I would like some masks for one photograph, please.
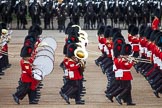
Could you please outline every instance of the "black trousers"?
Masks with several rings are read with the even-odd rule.
[[[17,92],[16,90],[15,96],[16,96],[21,100],[27,95],[30,90],[31,83],[27,83],[21,82],[21,83],[17,88]]]
[[[124,99],[126,103],[132,103],[131,89],[132,89],[131,85],[131,81],[129,80],[122,80],[120,84],[121,88],[123,88],[122,92],[118,95],[120,99]]]
[[[81,86],[82,84],[81,85],[82,81],[80,80],[68,80],[64,86],[63,86],[61,90],[62,90],[62,92],[70,98],[75,98],[75,101],[79,101],[80,99],[80,95],[82,88]]]

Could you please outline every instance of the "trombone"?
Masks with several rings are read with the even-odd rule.
[[[131,61],[140,62],[148,63],[152,64],[152,61],[147,59],[139,58],[134,57],[130,56],[129,55],[127,59]]]
[[[148,63],[152,64],[152,61],[147,59],[137,58],[133,58],[136,60],[134,61],[141,62]]]

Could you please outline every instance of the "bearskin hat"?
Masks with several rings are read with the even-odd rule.
[[[158,17],[160,20],[160,9],[156,8],[154,11],[154,16]]]
[[[145,25],[141,25],[139,29],[139,36],[142,37],[144,36],[144,32],[147,26]]]
[[[24,46],[34,46],[34,45],[36,42],[36,38],[35,37],[31,35],[27,35],[25,38],[24,42]]]
[[[129,25],[128,29],[128,33],[131,34],[132,28],[136,26],[132,24],[130,25]]]
[[[132,46],[129,44],[124,44],[122,47],[121,53],[119,54],[124,55],[131,55],[132,53]]]
[[[104,37],[106,38],[110,37],[110,32],[112,28],[111,26],[106,26],[104,30]]]
[[[151,27],[146,27],[146,28],[144,32],[144,37],[147,37],[145,38],[150,39],[150,35],[152,32],[153,31]]]
[[[102,34],[104,34],[105,26],[100,26],[100,28],[98,30],[97,34],[98,36]]]
[[[113,48],[114,57],[116,57],[120,56],[120,55],[122,48],[122,44],[118,44],[116,43]]]
[[[111,41],[115,42],[116,40],[121,39],[124,43],[125,41],[125,40],[123,36],[120,32],[118,32],[113,35],[113,40]]]
[[[69,44],[71,43],[75,43],[79,42],[79,38],[75,36],[70,36],[69,38],[68,36],[66,43]]]
[[[156,36],[155,43],[158,47],[162,47],[162,35],[159,35],[157,38]]]
[[[31,46],[23,46],[21,50],[20,56],[23,57],[31,57],[31,55],[33,51],[34,48]]]
[[[73,27],[71,26],[74,25],[74,22],[70,21],[67,26],[65,30],[65,34],[68,34],[69,28]]]
[[[134,28],[133,26],[130,32],[131,35],[134,36],[138,34],[138,27],[134,26]]]
[[[42,28],[37,24],[33,25],[29,28],[28,34],[32,33],[30,32],[35,32],[37,36],[41,35],[42,33]]]
[[[74,52],[76,48],[77,50],[78,45],[75,43],[71,43],[73,44],[69,44],[67,48],[67,57],[72,58],[70,57],[74,56]]]
[[[68,36],[69,37],[73,36],[78,37],[79,36],[78,31],[79,33],[79,27],[75,26],[76,27],[70,27],[67,32]]]
[[[74,43],[78,43],[79,42],[79,38],[74,36],[71,36],[70,38],[69,36],[63,48],[63,54],[67,55],[65,54],[67,54],[67,49],[68,45]]]
[[[117,28],[112,28],[110,32],[110,37],[114,37],[115,34],[119,32],[120,33],[121,33],[121,29]]]
[[[153,30],[151,34],[150,35],[150,41],[152,41],[153,42],[159,34],[160,36],[161,34],[162,33],[158,30]]]

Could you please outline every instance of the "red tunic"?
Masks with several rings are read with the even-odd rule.
[[[106,43],[106,47],[108,51],[107,56],[111,58],[112,56],[113,44],[111,41],[110,43]]]
[[[8,52],[8,45],[6,43],[4,46],[3,45],[1,50],[5,52]]]
[[[67,62],[67,67],[66,67],[68,71],[68,78],[71,80],[81,80],[83,78],[80,72],[79,71],[80,65],[75,61],[69,58]]]
[[[27,61],[23,59],[20,60],[21,72],[22,70],[21,78],[22,82],[32,82],[33,79],[32,74],[32,67],[29,61]]]
[[[35,80],[32,75],[32,67],[30,61],[26,61],[23,59],[21,59],[20,62],[22,74],[21,75],[21,81],[25,83],[31,83],[30,89],[33,90],[35,90],[39,83],[39,81]]]
[[[138,37],[134,36],[132,36],[131,40],[132,50],[135,52],[139,52],[139,41],[140,41]]]
[[[103,54],[104,50],[104,47],[106,43],[106,38],[105,38],[98,36],[99,46],[98,44],[98,48]]]
[[[128,34],[128,40],[131,44],[132,40],[132,35],[130,34]]]
[[[120,80],[133,80],[133,78],[131,74],[130,69],[132,68],[133,64],[133,62],[129,62],[122,59],[124,58],[119,58],[121,59],[114,59],[114,63],[117,69],[117,71],[116,72],[120,70],[120,72],[121,70],[123,74],[122,77],[118,77],[115,79]]]
[[[160,22],[159,18],[155,17],[152,23],[152,28],[153,30],[157,30],[158,28],[159,22]]]

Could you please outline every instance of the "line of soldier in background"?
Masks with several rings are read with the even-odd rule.
[[[97,29],[102,25],[107,25],[108,21],[110,21],[112,27],[116,27],[124,29],[128,28],[129,25],[133,24],[137,26],[139,26],[142,24],[147,24],[147,25],[151,23],[154,17],[154,11],[157,10],[159,11],[159,15],[158,18],[161,19],[162,8],[162,2],[159,0],[64,0],[61,4],[60,2],[59,4],[57,0],[45,0],[40,2],[37,0],[30,0],[28,5],[27,6],[24,0],[17,0],[14,5],[10,0],[1,0],[0,5],[1,20],[6,23],[11,29],[12,23],[13,15],[16,15],[17,19],[17,29],[25,29],[28,22],[27,18],[28,14],[31,17],[32,23],[41,24],[41,19],[43,16],[44,20],[44,29],[56,29],[65,30],[65,23],[69,17],[70,21],[70,22],[74,22],[75,24],[79,25],[84,29]],[[54,27],[54,20],[57,20],[57,23],[58,27]],[[83,25],[80,25],[81,17],[83,20]]]

